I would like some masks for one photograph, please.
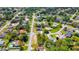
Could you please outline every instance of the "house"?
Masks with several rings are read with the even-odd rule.
[[[1,38],[0,41],[0,46],[3,46],[4,42]]]
[[[19,30],[19,32],[20,34],[25,33],[26,33],[26,31],[22,26]]]
[[[42,31],[42,29],[41,28],[37,28],[37,31]]]
[[[25,20],[26,22],[29,21],[28,17],[26,16],[25,15]]]
[[[44,49],[43,45],[40,44],[37,49],[39,51],[44,51]]]
[[[79,18],[79,14],[78,17],[77,15],[75,19],[78,20]]]
[[[66,37],[66,36],[64,34],[59,37],[61,39],[67,38]]]
[[[67,32],[66,37],[71,37],[72,36],[72,32],[68,31],[68,34]]]
[[[62,24],[66,24],[66,21],[62,21]]]
[[[57,27],[59,24],[54,22],[52,26],[53,27]]]
[[[44,27],[48,27],[50,26],[46,23],[45,22]]]
[[[20,49],[17,39],[16,41],[12,41],[9,45],[9,52],[10,50],[13,51],[19,51]]]
[[[79,28],[79,24],[75,27]]]
[[[10,22],[12,23],[16,23],[20,20],[17,19],[16,21],[15,19]]]
[[[60,22],[61,20],[61,18],[57,17],[55,20],[55,22]]]
[[[74,31],[77,33],[79,33],[79,30],[77,29]]]
[[[15,19],[19,19],[19,17],[15,17]]]
[[[3,35],[0,35],[0,38],[4,38],[5,36],[5,34],[1,34]]]

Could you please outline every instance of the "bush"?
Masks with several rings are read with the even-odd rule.
[[[39,34],[37,35],[38,39],[37,38],[38,45],[42,44],[43,45],[44,44],[47,39],[48,41],[48,37],[46,36],[44,35],[46,34]]]
[[[62,46],[56,49],[58,51],[66,51],[71,50],[67,47],[69,46]]]
[[[73,41],[71,38],[66,38],[64,39],[67,44],[68,45],[72,45]]]
[[[54,42],[53,42],[50,40],[49,40],[45,42],[45,47],[48,48],[52,48],[50,47],[54,46]]]
[[[78,43],[77,41],[75,45],[79,46],[79,42]]]

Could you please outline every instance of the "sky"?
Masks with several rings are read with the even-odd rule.
[[[78,7],[79,6],[78,3],[79,5],[79,0],[0,0],[0,7],[73,7],[71,6],[76,7]]]

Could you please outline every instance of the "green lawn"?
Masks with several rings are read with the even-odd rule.
[[[57,27],[49,31],[52,33],[54,33],[60,30],[62,28],[59,27]]]
[[[61,32],[62,34],[66,34],[67,32],[63,30]]]
[[[54,34],[50,36],[54,37],[52,38],[56,38],[56,35]]]

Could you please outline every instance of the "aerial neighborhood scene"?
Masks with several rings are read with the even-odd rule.
[[[79,7],[0,7],[0,51],[79,51]]]

